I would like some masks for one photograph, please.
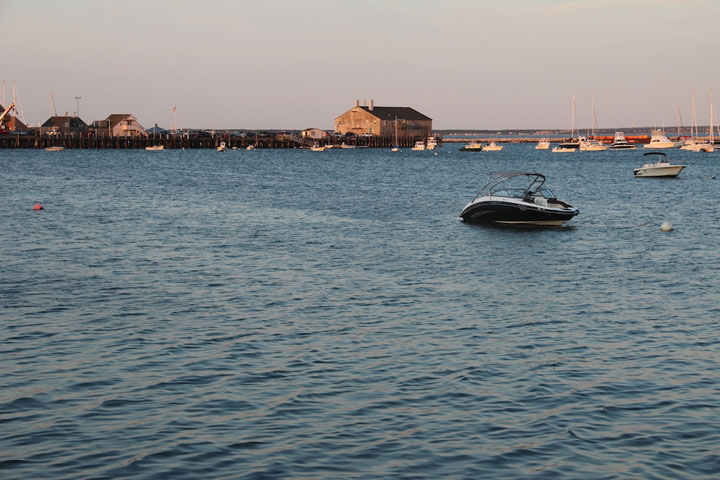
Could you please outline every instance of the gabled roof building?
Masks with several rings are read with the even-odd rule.
[[[357,135],[370,134],[380,136],[390,136],[395,135],[396,121],[398,136],[425,137],[430,136],[432,132],[432,119],[410,107],[397,107],[375,106],[372,99],[367,106],[361,106],[356,99],[355,106],[335,119],[335,132],[340,134],[353,133]]]
[[[43,135],[71,134],[82,135],[87,133],[89,128],[88,125],[77,116],[53,116],[40,126],[40,134]]]

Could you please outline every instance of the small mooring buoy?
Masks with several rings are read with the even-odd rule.
[[[43,209],[43,206],[39,203],[35,203],[33,207],[33,210],[38,211]]]
[[[667,232],[671,231],[675,228],[673,226],[669,221],[668,223],[667,221],[662,223],[660,229],[662,230],[660,231]]]

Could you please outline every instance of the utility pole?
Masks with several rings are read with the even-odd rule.
[[[77,96],[73,97],[76,99],[76,112],[78,118],[80,115],[79,104],[79,100],[83,97]]]

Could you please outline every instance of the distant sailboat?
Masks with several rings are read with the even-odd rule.
[[[712,143],[704,142],[699,140],[698,136],[695,103],[695,94],[694,89],[692,89],[691,100],[691,115],[692,119],[691,132],[691,137],[684,145],[680,147],[682,150],[686,150],[694,152],[710,152],[714,151],[714,147]],[[711,127],[712,125],[712,92],[711,94]]]
[[[574,138],[574,129],[575,107],[575,93],[573,93],[572,98],[571,130],[571,134],[570,139],[564,140],[558,143],[558,146],[552,149],[552,152],[558,153],[562,152],[563,153],[573,151],[579,147],[580,143],[579,139]]]
[[[609,148],[596,139],[595,140],[596,117],[595,108],[594,91],[592,97],[592,117],[591,121],[592,125],[592,133],[590,138],[585,138],[580,141],[579,149],[582,151],[603,151]]]
[[[398,152],[399,150],[398,137],[398,128],[397,115],[395,118],[395,126],[394,124],[395,130],[395,136],[394,143],[393,147],[391,151],[394,152]]]

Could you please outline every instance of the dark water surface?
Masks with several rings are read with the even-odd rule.
[[[641,151],[560,155],[512,144],[499,153],[461,153],[451,144],[438,152],[310,151],[76,151],[0,151],[0,245],[0,479],[220,478],[428,478],[707,479],[720,477],[720,178],[720,155],[671,151],[672,159],[689,165],[678,179],[633,179],[632,168],[642,164]],[[541,230],[463,225],[457,216],[492,170],[534,169],[547,174],[550,188],[582,211],[565,229]],[[659,231],[663,220],[676,226],[670,234]]]

